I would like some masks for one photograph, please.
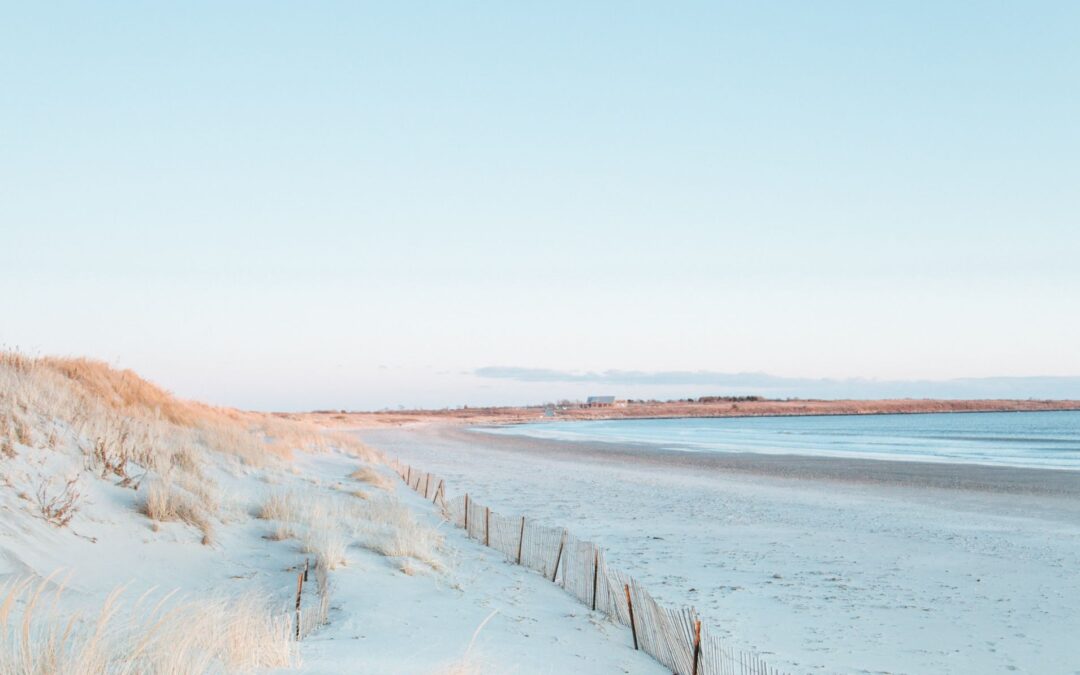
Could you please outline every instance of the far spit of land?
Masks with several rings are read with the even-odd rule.
[[[953,400],[929,399],[837,400],[772,400],[766,399],[748,400],[721,399],[704,402],[696,401],[636,402],[614,407],[582,407],[574,406],[554,407],[554,419],[567,420],[638,419],[659,418],[770,416],[992,412],[1080,410],[1080,400]],[[545,416],[545,406],[524,406],[520,407],[486,407],[431,410],[408,410],[371,412],[327,411],[281,415],[286,417],[303,419],[323,425],[353,428],[397,426],[420,423],[433,423],[470,425],[533,422],[553,418]]]

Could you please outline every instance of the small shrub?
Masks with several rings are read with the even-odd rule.
[[[44,479],[40,482],[36,492],[37,504],[42,517],[48,522],[58,527],[63,527],[67,526],[78,510],[81,496],[77,485],[79,476],[75,476],[67,481],[62,489],[54,494],[50,494],[51,488],[51,480]]]

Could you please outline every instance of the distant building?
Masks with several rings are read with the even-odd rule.
[[[614,407],[616,403],[616,398],[613,396],[588,396],[585,407],[593,408],[600,407]]]

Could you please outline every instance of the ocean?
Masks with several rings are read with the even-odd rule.
[[[780,417],[645,419],[534,423],[481,429],[487,433],[520,435],[557,440],[644,444],[673,451],[716,452],[742,452],[981,464],[1034,468],[1080,470],[1080,411],[896,414]]]

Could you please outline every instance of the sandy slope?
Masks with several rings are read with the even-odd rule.
[[[480,630],[466,663],[478,673],[663,673],[663,669],[644,654],[633,651],[627,631],[590,613],[562,591],[539,576],[506,563],[500,555],[464,538],[461,532],[444,524],[427,502],[400,485],[396,493],[432,523],[446,530],[448,570],[444,574],[404,575],[385,558],[369,552],[350,551],[350,565],[335,576],[335,606],[330,625],[303,642],[304,672],[335,673],[433,673],[463,657],[478,627],[489,617],[493,618]],[[348,464],[333,457],[308,459],[302,467],[305,475],[324,476],[327,482],[343,474]]]
[[[626,632],[591,616],[573,600],[539,577],[505,564],[495,553],[465,540],[457,531],[446,527],[445,572],[421,571],[413,577],[402,572],[398,561],[353,545],[347,551],[348,565],[334,572],[330,623],[300,643],[300,673],[437,673],[461,661],[477,627],[495,612],[477,638],[469,659],[476,672],[525,673],[603,672],[608,673],[661,673],[653,661],[631,649]],[[350,481],[345,477],[358,463],[351,455],[299,455],[294,463],[261,469],[244,468],[233,462],[215,462],[211,471],[226,496],[225,521],[217,523],[214,545],[202,546],[198,530],[180,523],[164,523],[156,533],[147,518],[135,511],[139,493],[92,477],[82,479],[83,507],[68,529],[59,529],[34,516],[29,502],[12,489],[0,489],[0,584],[15,577],[45,576],[59,569],[68,579],[63,609],[94,612],[111,590],[125,584],[128,604],[148,589],[174,590],[187,597],[232,597],[255,589],[274,598],[284,608],[292,602],[296,570],[305,558],[296,540],[270,541],[264,538],[272,526],[251,516],[271,490],[291,489],[327,493]],[[19,447],[20,455],[3,463],[4,475],[59,476],[82,471],[79,457]],[[430,504],[395,482],[395,492],[425,521],[442,527]]]
[[[976,489],[950,488],[948,479],[919,480],[918,472],[898,480],[868,483],[856,472],[818,470],[811,478],[778,466],[751,471],[729,467],[666,462],[661,456],[625,451],[612,458],[578,445],[510,439],[423,427],[361,432],[365,441],[445,477],[453,492],[466,490],[504,513],[524,513],[553,525],[563,525],[606,546],[614,565],[635,575],[669,603],[694,603],[709,622],[725,631],[733,645],[755,648],[791,672],[908,673],[1080,672],[1080,658],[1073,642],[1080,620],[1074,600],[1080,593],[1080,503],[1072,482],[1054,494],[1015,490],[1015,480],[1000,476]],[[922,473],[947,470],[929,466]]]

